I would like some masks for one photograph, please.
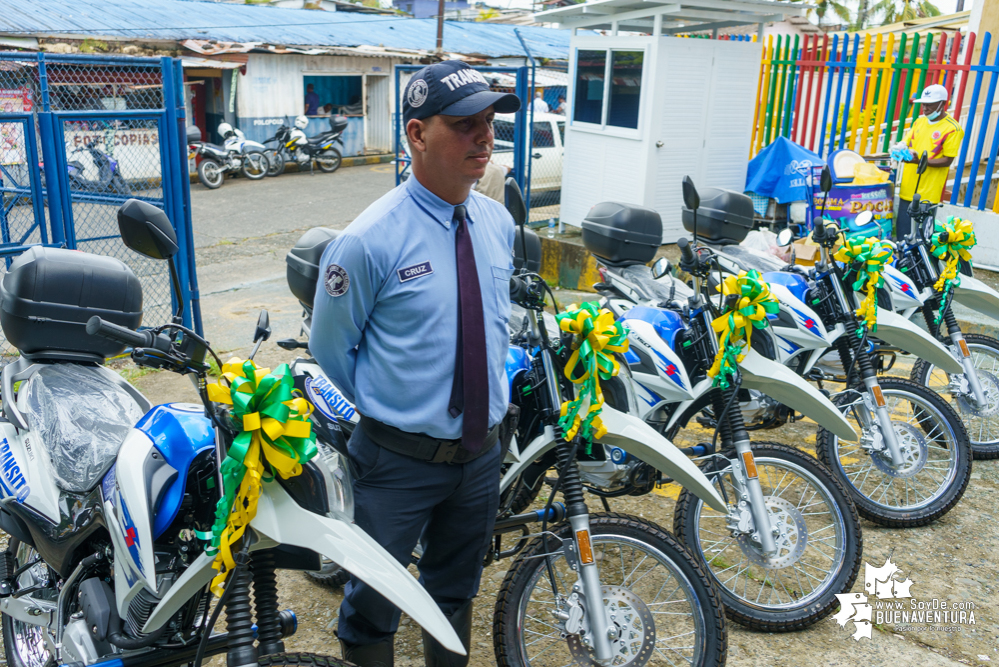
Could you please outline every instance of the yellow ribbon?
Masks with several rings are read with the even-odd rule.
[[[858,277],[851,287],[856,291],[866,288],[866,294],[855,314],[869,331],[877,331],[877,290],[883,283],[884,266],[891,261],[895,247],[891,241],[878,239],[877,237],[870,237],[864,240],[855,240],[847,238],[842,246],[834,253],[834,259],[844,263],[849,271],[855,262],[861,265],[858,271]],[[858,336],[863,336],[863,326],[856,331]]]
[[[246,528],[255,516],[265,474],[265,463],[284,479],[302,474],[302,463],[311,459],[317,452],[309,418],[314,407],[303,398],[293,396],[294,386],[290,370],[285,363],[272,373],[270,369],[257,367],[253,362],[234,358],[222,366],[222,376],[228,384],[216,383],[207,386],[209,400],[233,406],[233,416],[243,427],[235,438],[221,467],[223,482],[222,497],[217,505],[212,541],[207,553],[217,551],[213,566],[218,572],[211,584],[213,594],[221,595],[227,574],[236,563],[231,549],[242,537]]]
[[[588,302],[577,308],[575,304],[568,306],[567,311],[556,316],[560,330],[574,334],[572,352],[565,366],[564,375],[573,383],[579,386],[576,400],[562,402],[560,413],[560,425],[563,429],[565,441],[570,441],[579,431],[590,448],[593,439],[600,439],[607,431],[599,416],[603,406],[604,400],[599,380],[616,376],[619,371],[619,364],[612,354],[616,352],[625,352],[628,348],[627,329],[615,319],[613,313],[606,309],[598,310],[596,303]],[[580,417],[579,412],[583,402],[587,397],[590,401],[584,418]]]
[[[730,305],[726,298],[726,310],[712,322],[712,327],[719,335],[719,348],[712,365],[708,372],[709,377],[715,378],[714,385],[726,389],[729,385],[728,377],[735,373],[737,364],[745,357],[745,351],[751,347],[751,337],[753,328],[764,328],[768,325],[767,314],[779,312],[779,304],[769,291],[768,284],[760,279],[760,274],[754,270],[749,272],[743,271],[736,276],[730,275],[725,278],[719,289],[725,297],[738,294],[738,299]]]

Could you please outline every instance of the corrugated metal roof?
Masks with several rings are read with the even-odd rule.
[[[0,34],[29,35],[71,35],[180,41],[192,39],[291,45],[339,46],[381,45],[392,48],[433,51],[436,38],[436,20],[376,16],[354,13],[326,12],[187,0],[1,0]],[[494,57],[525,54],[512,25],[447,21],[444,31],[444,50],[451,53],[478,54]],[[519,31],[535,57],[564,58],[568,56],[570,31],[520,26]]]

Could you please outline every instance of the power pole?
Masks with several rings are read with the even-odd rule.
[[[442,53],[444,20],[445,4],[445,0],[439,0],[438,6],[437,29],[436,52],[439,56]]]

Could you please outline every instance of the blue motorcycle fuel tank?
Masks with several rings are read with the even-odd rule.
[[[531,368],[531,358],[527,351],[521,347],[510,345],[508,351],[505,363],[505,368],[508,381],[511,399],[512,398],[514,381],[518,375],[527,371]]]
[[[175,403],[153,407],[136,425],[135,429],[146,434],[167,463],[179,473],[164,494],[158,507],[154,508],[153,527],[154,539],[159,537],[175,519],[183,499],[189,467],[198,454],[215,446],[215,434],[210,420],[205,416],[203,405]]]
[[[780,285],[788,289],[791,294],[800,301],[807,303],[806,297],[806,293],[808,289],[808,282],[803,276],[789,272],[780,271],[763,273],[761,277],[765,282]]]
[[[658,335],[673,349],[677,333],[685,328],[682,317],[678,314],[670,310],[641,306],[637,306],[630,309],[622,316],[621,320],[641,320],[653,325]]]

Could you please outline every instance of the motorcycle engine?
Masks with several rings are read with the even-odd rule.
[[[777,408],[779,404],[771,398],[756,390],[748,390],[750,400],[741,402],[741,407],[744,420],[747,426],[755,425],[767,422],[774,418]]]

